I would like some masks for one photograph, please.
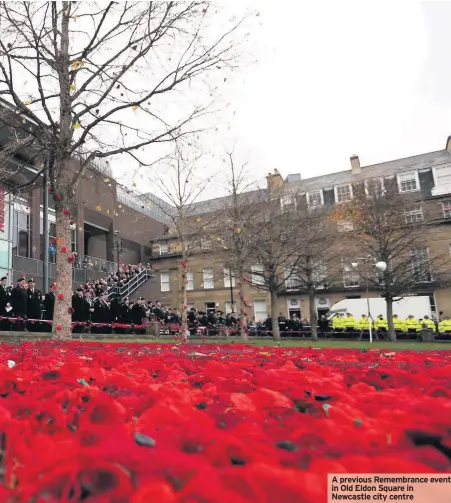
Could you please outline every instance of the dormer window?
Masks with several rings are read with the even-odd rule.
[[[410,172],[398,174],[397,179],[398,177],[398,182],[399,192],[403,193],[406,192],[411,192],[419,190],[420,186],[419,184],[418,171],[412,171]]]
[[[353,196],[352,192],[352,188],[350,184],[345,184],[347,185],[342,185],[334,187],[335,193],[335,199],[337,203],[343,203],[347,202],[351,200]]]
[[[307,200],[308,206],[309,208],[313,207],[322,206],[324,203],[323,195],[323,191],[322,190],[318,190],[316,191],[312,191],[307,193]]]

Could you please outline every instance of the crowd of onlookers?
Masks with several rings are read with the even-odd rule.
[[[144,271],[151,270],[150,264],[141,264],[134,265],[121,264],[117,271],[105,278],[87,282],[77,288],[67,305],[72,314],[73,327],[74,332],[84,332],[89,329],[92,333],[107,333],[113,329],[117,331],[134,329],[139,334],[149,322],[155,320],[174,331],[182,324],[182,314],[179,310],[165,306],[158,300],[154,302],[140,297],[134,300],[125,295],[120,295],[123,288]],[[5,275],[0,282],[0,330],[15,330],[50,331],[56,298],[56,284],[52,285],[49,292],[44,295],[36,288],[34,279],[19,278],[16,285],[8,286],[8,279]],[[322,315],[318,321],[318,334],[368,332],[371,327],[376,337],[383,336],[388,330],[388,323],[382,314],[372,321],[364,313],[358,321],[351,313],[336,315],[329,319]],[[241,326],[237,313],[224,313],[220,311],[203,312],[192,308],[187,311],[187,324],[192,333],[201,328],[214,331],[223,325],[233,330]],[[440,321],[434,321],[426,315],[420,319],[410,316],[404,321],[394,314],[394,327],[397,333],[416,333],[425,327],[435,332],[446,333],[451,332],[451,319],[440,312]],[[293,333],[298,334],[311,332],[311,326],[308,320],[294,316],[287,318],[280,313],[277,321],[281,334]],[[249,332],[269,334],[273,331],[273,320],[269,316],[265,321],[257,322],[253,319],[244,320]]]

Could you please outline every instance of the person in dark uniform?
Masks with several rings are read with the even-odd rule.
[[[153,309],[153,313],[158,321],[164,321],[165,317],[161,304],[161,302],[157,301],[155,306]]]
[[[198,312],[198,321],[199,325],[203,327],[207,327],[208,323],[208,318],[205,312]]]
[[[90,326],[92,315],[94,311],[93,301],[92,297],[92,293],[87,284],[84,288],[84,298],[88,310],[87,314],[87,318],[86,323],[87,321],[87,327]]]
[[[215,326],[218,322],[218,318],[215,312],[214,311],[210,311],[207,317],[208,324]]]
[[[27,316],[28,320],[41,320],[42,316],[42,295],[41,291],[35,288],[35,280],[31,277],[28,282],[27,299]],[[42,325],[40,321],[28,321],[27,326],[28,330],[38,332],[42,331]]]
[[[14,317],[19,318],[14,324],[14,330],[19,331],[25,331],[25,321],[27,314],[27,290],[25,289],[25,285],[26,281],[25,277],[21,277],[18,281],[16,287],[13,288],[11,292],[11,304],[13,308]]]
[[[44,320],[53,321],[54,312],[55,298],[56,287],[56,283],[53,283],[50,288],[49,292],[43,296],[43,304],[45,312],[44,315]],[[48,332],[52,332],[52,323],[44,323],[44,331]]]
[[[93,306],[94,310],[91,317],[93,324],[98,323],[107,325],[112,323],[112,319],[110,307],[107,300],[107,293],[103,292],[94,302]],[[91,333],[104,334],[109,334],[113,331],[111,326],[92,326]]]
[[[119,295],[115,295],[111,301],[110,305],[111,315],[113,323],[121,323],[121,310],[122,312],[121,303],[121,296]]]
[[[132,320],[132,309],[134,305],[133,301],[128,301],[126,304],[124,301],[124,305],[122,317],[124,324],[126,324],[131,325],[133,321]],[[127,333],[131,333],[131,329],[127,329]]]
[[[133,325],[141,325],[146,317],[146,313],[145,298],[139,297],[136,302],[133,306],[131,310],[131,317]],[[145,333],[145,329],[137,328],[135,330],[135,334],[141,334]]]
[[[174,310],[173,317],[173,323],[179,325],[181,325],[182,319],[181,315],[178,309],[177,308]]]
[[[84,291],[82,287],[78,287],[76,292],[72,297],[72,322],[76,323],[73,327],[72,333],[85,333],[85,325],[77,323],[86,323],[89,319],[89,304],[84,297],[83,291]]]
[[[12,316],[11,293],[11,289],[7,286],[7,282],[8,278],[5,276],[0,279],[0,317],[4,318],[0,322],[0,331],[7,331],[11,330],[11,324],[7,318]]]

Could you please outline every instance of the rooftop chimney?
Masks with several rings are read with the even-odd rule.
[[[361,169],[359,157],[357,155],[353,155],[350,159],[351,163],[352,175],[361,173]]]
[[[450,154],[451,152],[451,136],[448,136],[446,144],[446,149]]]
[[[267,180],[267,186],[269,191],[274,191],[281,188],[283,185],[283,179],[279,172],[276,169],[272,175],[270,172],[266,178]]]

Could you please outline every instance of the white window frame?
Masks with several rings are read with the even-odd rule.
[[[228,268],[224,268],[223,272],[224,276],[224,287],[227,288],[231,288],[229,287],[235,288],[235,277],[232,271]]]
[[[202,240],[201,243],[201,249],[204,250],[211,250],[212,248],[212,244],[211,240]]]
[[[252,284],[256,286],[263,285],[264,285],[264,278],[262,277],[264,270],[263,266],[258,264],[251,266],[252,280]],[[257,273],[259,274],[254,274],[254,271]]]
[[[351,184],[342,184],[334,186],[334,190],[335,202],[338,204],[342,204],[348,202],[353,199],[353,189]],[[349,188],[349,192],[350,198],[345,201],[339,201],[338,198],[338,189],[343,187],[347,187]]]
[[[352,221],[348,220],[344,220],[342,221],[338,221],[337,224],[337,228],[338,232],[352,232],[354,229],[354,224]]]
[[[408,171],[401,173],[397,174],[397,179],[398,189],[399,193],[404,193],[415,192],[420,191],[420,188],[419,175],[417,170],[410,170],[412,171]],[[413,177],[415,180],[416,188],[414,189],[405,190],[401,190],[401,177],[409,175],[413,175],[411,174],[415,175]]]
[[[189,270],[186,274],[186,282],[187,280],[186,286],[186,290],[194,290],[194,273],[190,271]]]
[[[166,271],[162,272],[160,272],[160,291],[163,292],[170,292],[171,290],[170,272]]]
[[[351,265],[353,261],[351,260],[342,259],[342,264],[343,286],[346,288],[356,288],[356,289],[360,288],[360,276],[357,270],[354,270]],[[347,281],[350,279],[352,281]]]
[[[410,224],[422,222],[424,221],[424,217],[423,210],[421,205],[418,205],[404,210],[405,220],[406,224]],[[419,217],[421,218],[416,218]]]
[[[433,167],[432,170],[434,182],[434,186],[437,187],[441,187],[449,185],[451,186],[451,182],[448,184],[443,184],[438,183],[438,173],[440,170],[444,170],[447,169],[451,171],[451,165],[447,166],[437,167]],[[450,175],[451,177],[451,172]]]
[[[415,277],[415,263],[414,261],[415,255],[414,251],[417,250],[421,249],[426,250],[427,260],[428,271],[430,278],[429,280],[421,281],[416,282],[419,283],[431,283],[433,280],[432,271],[431,273],[430,255],[428,247],[424,246],[420,246],[411,250],[412,266],[412,272]]]
[[[214,289],[214,270],[211,268],[206,268],[202,270],[203,278],[203,288],[206,289]]]
[[[262,322],[266,320],[268,316],[267,305],[266,301],[265,299],[261,299],[259,300],[254,300],[253,306],[254,316],[256,322]],[[263,302],[265,305],[265,310],[263,311],[257,311],[256,307],[257,303],[261,303],[260,308]],[[264,317],[260,315],[264,314]],[[259,315],[257,314],[260,313]]]
[[[159,247],[159,255],[165,255],[169,253],[169,247],[168,243],[162,243],[158,245]]]
[[[307,203],[308,207],[311,208],[319,207],[324,205],[324,197],[323,190],[321,189],[317,189],[319,190],[311,191],[306,193]],[[318,204],[311,204],[310,200],[310,196],[312,195],[316,195],[319,194],[320,196],[320,203]]]
[[[451,200],[447,200],[449,201],[443,201],[441,202],[442,206],[443,218],[451,218]],[[447,208],[444,207],[447,206]]]
[[[376,180],[380,182],[381,194],[379,195],[383,195],[385,193],[385,189],[384,178],[381,178],[377,177],[375,178],[369,179],[364,181],[364,187],[365,193],[368,198],[370,198],[373,196],[368,193],[368,188],[369,182],[373,182]]]

